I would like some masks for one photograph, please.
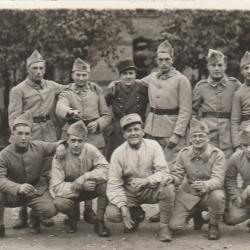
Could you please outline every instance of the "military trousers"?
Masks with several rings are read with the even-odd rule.
[[[79,202],[89,200],[93,200],[91,199],[97,198],[97,219],[99,220],[103,220],[105,212],[107,205],[106,187],[107,183],[97,184],[95,191],[82,191],[79,196],[80,197],[68,199],[70,198],[56,197],[54,200],[55,205],[58,211],[67,215],[70,217],[74,217],[75,216],[75,212],[78,206]]]
[[[142,204],[154,204],[159,203],[160,213],[160,223],[168,224],[170,219],[174,204],[175,194],[175,188],[172,184],[167,186],[159,186],[155,188],[147,188],[143,190],[136,193],[131,189],[125,189],[125,193],[127,198],[127,206],[129,208],[138,206]],[[108,220],[114,223],[118,223],[122,222],[122,217],[121,210],[115,205],[110,203],[107,208],[106,215]]]
[[[213,221],[213,224],[218,222],[223,214],[224,213],[225,205],[225,196],[223,190],[215,190],[200,198],[200,199],[193,207],[189,207],[187,203],[182,202],[181,199],[178,198],[178,194],[177,194],[173,211],[169,226],[173,230],[181,229],[185,227],[188,221],[193,217],[195,213],[202,211],[208,211],[209,213],[210,221]]]

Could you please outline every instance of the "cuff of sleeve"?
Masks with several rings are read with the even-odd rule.
[[[124,206],[127,206],[127,203],[125,202],[119,202],[117,205],[117,206],[119,209]]]

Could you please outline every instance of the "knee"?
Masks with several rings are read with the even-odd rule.
[[[42,213],[45,216],[43,217],[49,218],[55,216],[57,214],[57,210],[54,203],[52,202],[47,202],[47,203],[43,205],[41,209]]]
[[[213,191],[209,194],[208,201],[210,205],[215,206],[224,207],[225,205],[225,196],[223,191],[221,190],[216,190],[214,191]]]
[[[112,204],[109,204],[106,209],[106,216],[107,220],[108,220],[113,223],[118,223],[122,222],[122,216],[119,208],[116,206]]]
[[[73,208],[73,204],[70,204],[74,202],[69,199],[56,197],[54,201],[55,206],[58,212],[65,213],[65,214],[68,213],[69,209],[70,211],[72,206]]]

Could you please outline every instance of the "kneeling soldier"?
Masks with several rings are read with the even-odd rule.
[[[144,134],[141,117],[137,114],[130,114],[123,117],[120,122],[126,141],[114,151],[111,157],[111,161],[109,173],[107,192],[108,197],[111,204],[107,207],[107,217],[112,222],[123,222],[125,227],[125,232],[134,231],[138,227],[140,222],[144,219],[144,213],[139,204],[147,203],[152,204],[159,203],[160,211],[160,228],[159,237],[160,241],[171,241],[172,237],[168,227],[170,217],[174,203],[175,194],[173,185],[167,186],[161,186],[162,180],[169,176],[169,171],[168,165],[165,159],[163,151],[160,145],[156,141],[149,139],[143,139]]]
[[[230,205],[228,210],[226,210],[224,218],[226,223],[230,225],[235,225],[243,222],[250,218],[250,171],[249,173],[250,165],[250,124],[245,128],[240,133],[239,139],[242,150],[235,152],[231,157],[228,163],[228,167],[225,179],[226,193],[231,201],[231,205]],[[243,182],[241,188],[238,182],[239,182],[238,175],[240,175]]]
[[[108,173],[108,163],[103,155],[99,151],[99,150],[92,145],[85,142],[87,138],[87,129],[82,121],[78,121],[70,126],[67,131],[68,137],[67,141],[68,145],[66,149],[66,154],[64,160],[53,159],[52,168],[50,190],[54,200],[57,210],[67,215],[68,216],[68,220],[66,224],[66,231],[69,233],[74,233],[77,229],[77,221],[78,219],[75,212],[79,202],[89,200],[98,197],[97,206],[97,219],[95,223],[95,232],[100,236],[104,237],[110,235],[109,231],[104,222],[104,215],[107,203],[106,190],[106,184]]]
[[[225,171],[224,172],[225,157],[222,151],[211,144],[208,143],[209,139],[209,131],[207,125],[195,119],[191,121],[190,136],[192,145],[181,150],[174,165],[171,179],[167,183],[172,182],[177,186],[181,184],[185,176],[187,176],[179,191],[176,195],[175,205],[170,222],[170,228],[174,230],[183,228],[187,221],[196,213],[208,209],[210,217],[208,235],[208,239],[215,240],[220,237],[218,223],[224,211],[225,205],[225,201],[223,187]]]
[[[31,233],[40,233],[40,219],[44,219],[52,217],[57,213],[55,206],[48,190],[48,186],[49,173],[44,164],[46,157],[54,155],[57,146],[61,142],[55,143],[36,141],[31,141],[32,135],[32,123],[20,117],[13,122],[11,144],[4,149],[0,154],[0,237],[4,237],[5,233],[3,218],[4,218],[4,207],[13,207],[26,206],[31,207],[30,220],[30,229]]]

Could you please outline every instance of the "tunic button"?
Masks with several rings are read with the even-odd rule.
[[[123,106],[121,105],[118,107],[123,108]]]

